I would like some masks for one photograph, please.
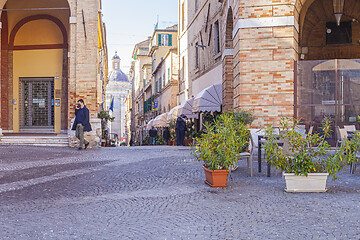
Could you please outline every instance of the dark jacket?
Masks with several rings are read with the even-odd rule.
[[[79,118],[82,119],[82,123],[84,127],[84,131],[88,132],[92,131],[91,125],[89,121],[89,111],[87,107],[85,105],[81,111],[79,110],[81,109],[75,109],[75,115],[76,117],[74,123],[72,127],[72,130],[76,130],[76,126],[77,126],[79,122],[78,121]],[[81,115],[81,116],[79,115],[80,113]]]
[[[165,129],[163,133],[163,137],[165,140],[169,140],[170,138],[170,131],[167,129]]]
[[[156,137],[157,135],[157,131],[155,129],[151,129],[150,131],[149,129],[149,133],[150,137]]]
[[[186,131],[186,122],[183,118],[179,117],[177,119],[176,126],[176,130],[182,132]]]

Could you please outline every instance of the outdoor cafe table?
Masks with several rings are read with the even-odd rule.
[[[265,142],[266,142],[267,137],[266,137],[263,135],[258,135],[258,168],[259,170],[257,171],[261,172],[261,167],[262,169],[261,162],[261,151],[262,143]],[[270,177],[271,175],[271,165],[269,161],[267,163],[267,177]],[[277,138],[277,141],[279,146],[283,145],[283,143],[279,141],[279,138]]]

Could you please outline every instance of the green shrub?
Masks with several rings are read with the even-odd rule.
[[[348,140],[344,141],[341,146],[332,153],[330,152],[331,148],[326,139],[331,133],[330,123],[330,119],[325,119],[322,124],[322,135],[318,134],[309,134],[305,136],[296,131],[296,127],[299,123],[299,120],[294,119],[282,118],[280,125],[282,130],[279,136],[275,135],[273,126],[268,126],[265,130],[265,135],[268,139],[264,145],[267,160],[275,167],[287,173],[294,173],[297,175],[308,175],[308,173],[321,173],[326,172],[330,174],[334,180],[339,176],[335,175],[348,164],[356,160],[355,152],[359,150],[360,134],[356,133],[352,141]],[[284,141],[284,146],[279,148],[277,141],[278,138]]]
[[[238,161],[239,155],[242,152],[247,148],[250,137],[250,132],[245,124],[237,119],[232,113],[224,113],[215,118],[212,124],[209,122],[205,123],[205,130],[201,137],[195,139],[196,144],[192,153],[199,161],[203,161],[206,168],[213,170],[221,169],[225,170]]]

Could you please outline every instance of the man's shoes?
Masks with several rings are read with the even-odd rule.
[[[88,142],[89,143],[85,144],[85,148],[83,149],[87,149],[90,143]]]
[[[79,147],[78,150],[82,150],[84,148]]]

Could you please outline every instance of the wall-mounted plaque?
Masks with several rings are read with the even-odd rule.
[[[58,98],[56,99],[55,100],[55,106],[58,107],[61,105],[61,100],[62,99]]]

